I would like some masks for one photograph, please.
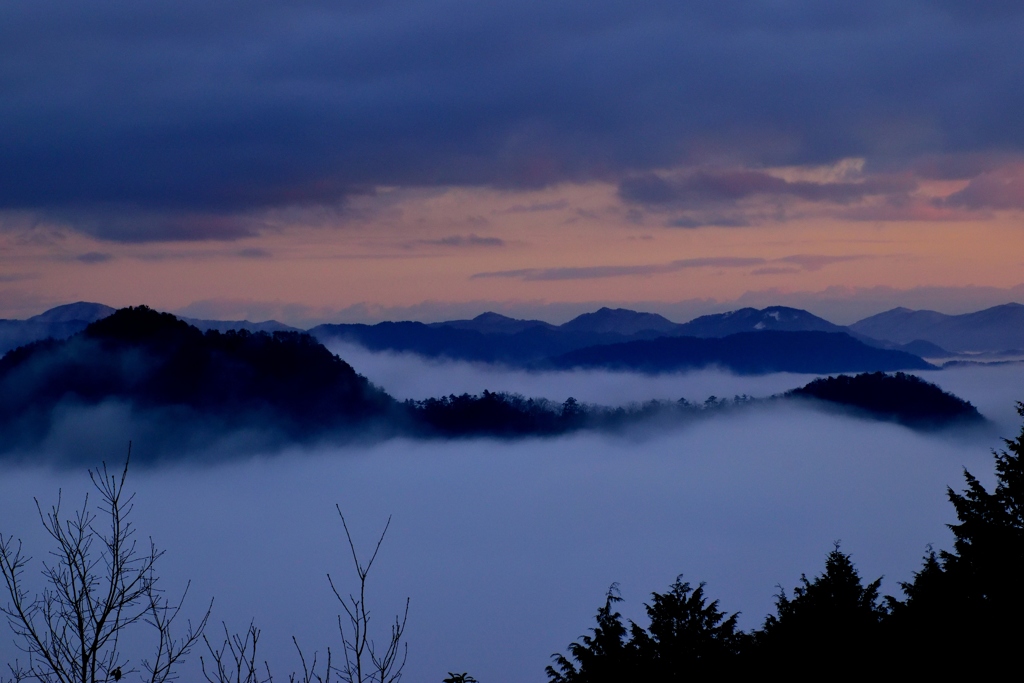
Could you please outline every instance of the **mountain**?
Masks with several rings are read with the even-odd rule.
[[[69,424],[88,424],[91,434],[113,424],[144,441],[149,454],[170,454],[189,449],[180,446],[217,440],[266,446],[341,437],[376,438],[396,433],[420,437],[494,436],[507,437],[553,435],[581,429],[618,429],[647,420],[687,420],[708,410],[731,409],[752,402],[748,398],[692,404],[682,401],[655,401],[615,408],[580,404],[571,398],[562,403],[492,392],[399,403],[306,333],[290,331],[265,332],[201,330],[169,314],[138,307],[118,310],[65,340],[46,339],[15,349],[0,360],[0,453],[8,453],[63,433]],[[842,333],[768,331],[717,338],[670,337],[589,348],[576,352],[577,357],[604,353],[597,363],[653,371],[717,364],[745,373],[777,370],[820,371],[822,367],[919,367],[928,365],[907,354],[870,348]],[[893,392],[888,386],[868,386],[869,402],[883,404]],[[567,360],[564,367],[576,367],[594,360]],[[477,332],[439,328],[443,332],[484,336]],[[827,392],[818,398],[837,400]]]
[[[852,408],[867,413],[876,418],[891,419],[908,425],[925,427],[943,425],[953,422],[980,422],[984,419],[972,404],[918,377],[898,372],[893,375],[876,372],[852,377],[844,375],[817,379],[800,388],[787,392],[786,397],[811,398]]]
[[[46,338],[65,339],[83,330],[91,323],[102,319],[114,313],[116,309],[102,304],[89,302],[78,302],[58,306],[24,320],[0,320],[0,356],[12,349]],[[298,331],[297,329],[273,320],[263,322],[206,320],[189,318],[181,319],[203,331],[214,330],[225,332],[232,330],[245,330],[253,332]]]
[[[915,356],[902,351],[880,349],[869,346],[844,333],[809,331],[762,331],[740,333],[719,338],[667,337],[585,348],[567,353],[549,360],[549,366],[563,369],[592,368],[639,371],[649,373],[672,372],[716,366],[741,374],[753,374],[777,372],[818,373],[887,371],[909,369],[932,369],[936,367]]]
[[[470,320],[455,320],[429,324],[433,327],[447,327],[478,332],[485,334],[515,334],[533,328],[553,329],[555,326],[540,320],[526,320],[516,319],[492,312],[486,312]]]
[[[55,307],[25,320],[0,320],[0,356],[15,348],[46,338],[65,339],[83,330],[88,324],[112,314],[115,309],[98,303],[78,302]]]
[[[630,336],[645,332],[655,332],[669,334],[675,334],[680,326],[657,314],[638,312],[623,308],[613,309],[604,307],[595,312],[583,314],[559,326],[562,331],[580,333],[615,334],[626,336]]]
[[[38,438],[49,430],[53,417],[73,406],[95,406],[113,401],[165,416],[167,439],[201,425],[215,424],[216,429],[250,427],[286,434],[293,439],[306,439],[329,430],[355,425],[366,428],[366,421],[384,415],[394,408],[394,400],[305,333],[285,332],[266,333],[202,331],[169,314],[140,307],[119,310],[65,340],[47,339],[16,349],[0,359],[0,429],[10,441]]]
[[[514,366],[529,365],[572,350],[594,345],[658,337],[659,333],[649,330],[631,335],[626,335],[613,332],[596,332],[569,330],[549,325],[532,325],[513,333],[484,332],[441,324],[428,324],[407,321],[403,322],[385,322],[374,325],[350,324],[326,324],[312,328],[309,332],[325,344],[337,339],[357,344],[370,350],[414,353],[430,358],[441,358],[479,362],[503,363]]]
[[[761,309],[746,308],[724,313],[701,316],[687,323],[677,326],[678,334],[695,337],[722,337],[742,332],[751,332],[768,330],[787,331],[808,331],[845,332],[845,328],[831,323],[804,310],[778,306]]]
[[[184,317],[179,318],[203,331],[214,330],[221,332],[227,332],[233,330],[244,330],[250,332],[266,332],[271,333],[281,331],[290,331],[297,332],[302,330],[284,324],[274,320],[259,322],[251,322],[247,320],[237,321],[226,321],[198,319]]]
[[[718,364],[744,373],[784,371],[832,372],[931,368],[920,357],[890,342],[851,338],[845,329],[798,309],[775,307],[760,310],[750,308],[730,313],[704,316],[681,326],[658,315],[605,307],[556,327],[539,321],[521,321],[489,312],[472,320],[448,323],[388,322],[371,325],[321,325],[309,331],[321,341],[342,340],[376,351],[409,352],[427,357],[480,362],[494,362],[529,368],[570,366],[574,363],[592,367],[637,368],[647,372],[666,372]],[[789,334],[794,349],[774,348],[779,338],[757,336],[768,333]],[[737,334],[754,335],[717,345],[710,342]],[[628,356],[648,352],[664,354],[656,359]],[[628,348],[620,345],[641,342],[651,342]],[[685,330],[701,333],[683,337]],[[673,343],[666,339],[689,339]],[[749,363],[741,357],[749,354]]]
[[[101,304],[81,301],[75,303],[62,305],[52,308],[42,313],[27,319],[28,322],[49,323],[61,323],[82,321],[88,323],[94,322],[106,317],[115,312],[114,308]]]
[[[851,330],[878,339],[904,344],[918,340],[923,340],[954,352],[998,352],[1024,348],[1024,304],[1010,303],[967,314],[947,315],[934,311],[897,308],[866,318],[850,326]]]

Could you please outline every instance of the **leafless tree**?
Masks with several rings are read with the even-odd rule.
[[[273,683],[274,679],[268,663],[264,662],[262,674],[257,657],[257,648],[261,631],[251,622],[245,635],[232,634],[224,624],[224,640],[219,648],[215,648],[204,634],[203,638],[210,656],[209,667],[204,657],[200,657],[202,671],[208,683]],[[302,673],[291,673],[288,678],[288,683],[329,683],[332,670],[330,648],[327,652],[324,674],[320,674],[317,653],[308,662],[296,639],[292,637],[302,665]]]
[[[366,586],[368,574],[379,551],[391,522],[389,518],[368,561],[363,565],[359,559],[354,543],[343,514],[338,506],[338,513],[341,518],[359,582],[358,598],[355,594],[349,594],[347,598],[343,598],[329,574],[328,579],[332,590],[347,614],[351,636],[346,636],[342,616],[337,617],[345,655],[344,665],[337,670],[342,680],[348,683],[396,683],[400,680],[407,657],[407,643],[402,642],[409,609],[408,597],[402,617],[396,616],[390,630],[390,637],[386,646],[380,651],[369,635],[370,612],[367,608],[366,597]]]
[[[0,569],[10,600],[0,608],[15,633],[17,645],[27,655],[27,663],[9,665],[14,681],[35,680],[45,683],[97,683],[118,680],[134,672],[150,683],[162,683],[176,679],[175,669],[201,636],[210,614],[210,607],[197,624],[188,623],[183,634],[175,638],[172,628],[181,611],[188,585],[178,601],[167,600],[159,586],[155,566],[162,554],[150,539],[147,547],[139,547],[131,517],[134,495],[125,493],[131,446],[121,474],[108,472],[106,465],[88,474],[99,496],[99,506],[90,507],[88,494],[81,509],[66,517],[61,508],[61,499],[46,512],[36,499],[36,506],[43,526],[55,545],[50,561],[42,561],[42,575],[47,585],[39,595],[30,595],[23,576],[32,559],[24,554],[21,541],[0,534]],[[122,653],[118,645],[127,628],[148,624],[155,632],[157,643],[150,659],[133,660]]]
[[[369,635],[370,613],[366,601],[366,587],[368,576],[391,522],[389,518],[369,560],[364,565],[360,560],[344,516],[338,508],[359,583],[358,596],[351,594],[344,598],[328,573],[329,586],[347,614],[348,630],[343,616],[339,614],[338,623],[345,659],[341,666],[332,665],[332,651],[328,647],[325,661],[318,660],[317,652],[308,660],[297,640],[293,639],[302,667],[301,672],[289,674],[288,683],[330,683],[333,674],[344,683],[399,683],[407,656],[407,645],[403,640],[409,605],[408,598],[403,616],[395,618],[386,647],[380,651]],[[274,683],[274,678],[266,661],[261,666],[256,654],[261,631],[251,622],[245,635],[231,634],[225,624],[222,644],[217,648],[203,635],[209,655],[209,665],[205,657],[200,657],[203,672],[208,683]]]

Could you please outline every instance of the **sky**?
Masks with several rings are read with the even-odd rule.
[[[351,0],[252,1],[10,0],[0,13],[0,317],[26,317],[58,304],[84,299],[119,306],[141,303],[195,317],[280,320],[293,324],[466,317],[488,310],[560,322],[603,304],[661,312],[676,321],[741,306],[794,305],[843,324],[897,305],[959,313],[1024,298],[1024,105],[1024,7],[1019,2],[778,0],[611,1]]]

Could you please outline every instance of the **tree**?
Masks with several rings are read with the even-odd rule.
[[[117,681],[131,673],[140,673],[151,683],[175,680],[175,668],[189,652],[201,635],[211,612],[209,608],[197,624],[188,624],[183,634],[175,638],[172,628],[181,610],[188,586],[177,601],[168,600],[158,586],[157,561],[163,555],[150,540],[148,548],[139,546],[131,517],[134,495],[124,492],[131,450],[119,475],[109,473],[106,466],[88,473],[100,500],[98,506],[90,506],[88,494],[82,508],[67,518],[61,509],[61,499],[47,511],[35,500],[43,527],[55,545],[49,562],[42,562],[42,574],[48,586],[38,595],[29,595],[23,575],[32,559],[24,554],[21,541],[0,533],[0,569],[10,600],[1,608],[14,632],[20,649],[27,655],[27,663],[9,665],[15,681],[33,679],[47,683],[96,683],[110,680]],[[148,624],[157,640],[150,659],[133,660],[120,651],[119,642],[129,629]]]
[[[760,657],[798,669],[818,669],[842,662],[853,668],[867,665],[866,653],[873,652],[880,643],[882,621],[887,612],[879,597],[880,578],[865,586],[849,556],[840,551],[838,542],[826,558],[825,573],[810,580],[803,574],[790,599],[781,588],[776,600],[777,615],[768,615],[762,631],[756,635]]]
[[[390,630],[390,637],[383,651],[377,649],[374,641],[369,638],[370,613],[366,601],[366,583],[369,572],[377,556],[391,522],[390,516],[366,565],[360,561],[352,538],[343,514],[338,506],[338,513],[341,519],[359,582],[358,596],[351,593],[344,599],[328,574],[328,580],[334,595],[342,605],[348,617],[351,636],[346,636],[342,618],[338,617],[339,630],[342,640],[345,659],[344,666],[338,669],[341,679],[347,683],[396,683],[400,680],[407,657],[408,645],[402,642],[410,605],[407,597],[404,614],[400,618],[396,616]]]
[[[990,492],[970,471],[964,470],[966,489],[960,494],[948,488],[948,496],[955,509],[958,522],[949,526],[954,535],[954,550],[926,555],[924,567],[903,588],[907,595],[906,602],[896,606],[894,630],[918,659],[940,656],[946,664],[968,667],[976,674],[979,666],[996,665],[1014,656],[1024,631],[1021,620],[1024,609],[1024,431],[1023,427],[1016,439],[1003,439],[1007,449],[992,452],[995,459],[996,487]],[[1024,418],[1024,403],[1017,402],[1017,411]]]
[[[634,666],[625,638],[628,629],[623,625],[620,613],[613,611],[613,605],[622,600],[618,590],[618,584],[612,584],[607,593],[605,605],[599,609],[596,617],[597,623],[592,636],[583,635],[580,641],[569,646],[569,655],[576,663],[571,662],[565,655],[557,654],[552,656],[555,666],[545,667],[550,683],[618,683],[630,679]]]
[[[466,672],[458,673],[448,672],[448,677],[442,680],[442,683],[478,683],[477,679],[471,676]]]
[[[737,631],[737,614],[728,616],[718,608],[718,600],[707,603],[703,582],[694,590],[679,575],[665,594],[652,593],[652,603],[644,605],[651,624],[646,631],[633,622],[631,644],[635,650],[643,680],[680,681],[696,675],[719,673],[725,667],[736,664],[744,639],[742,632]]]
[[[381,651],[370,636],[370,611],[367,606],[366,587],[368,576],[391,522],[390,516],[371,556],[365,564],[360,560],[343,514],[338,509],[359,582],[358,592],[343,598],[329,573],[327,582],[348,616],[348,631],[341,615],[337,616],[344,660],[342,666],[334,666],[331,649],[327,648],[325,660],[319,660],[316,652],[308,659],[296,638],[292,639],[301,662],[302,672],[288,674],[288,683],[330,683],[333,677],[346,683],[399,683],[407,656],[407,644],[403,640],[409,609],[408,597],[403,615],[395,617],[386,646]],[[256,655],[261,630],[251,623],[244,635],[233,634],[224,625],[224,639],[218,648],[204,637],[210,660],[209,666],[205,657],[200,657],[204,675],[209,683],[273,683],[274,679],[268,664],[264,662],[262,668]],[[466,683],[474,681],[470,676]]]

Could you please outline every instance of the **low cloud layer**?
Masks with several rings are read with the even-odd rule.
[[[213,620],[243,630],[251,618],[262,628],[261,655],[277,671],[298,666],[290,638],[294,635],[308,649],[337,648],[335,615],[340,611],[329,593],[327,573],[348,592],[353,578],[334,504],[340,505],[361,549],[367,549],[390,514],[394,519],[370,578],[370,602],[381,628],[410,596],[408,678],[439,681],[448,671],[468,671],[481,680],[503,683],[541,678],[548,658],[587,631],[610,583],[621,582],[624,615],[639,620],[650,591],[663,591],[680,571],[690,582],[707,581],[707,591],[726,611],[741,611],[741,626],[755,627],[771,609],[778,583],[792,589],[802,572],[817,574],[837,538],[866,578],[885,576],[883,591],[891,593],[918,568],[927,543],[948,548],[953,510],[945,499],[945,486],[961,487],[963,465],[991,484],[991,446],[999,446],[995,436],[964,439],[916,434],[901,428],[788,408],[711,420],[686,430],[645,438],[614,439],[592,436],[512,444],[483,441],[424,444],[396,441],[368,448],[322,449],[218,465],[137,469],[132,476],[138,528],[166,551],[159,570],[172,595],[192,579],[187,609],[193,617],[215,596]],[[62,486],[66,502],[79,502],[85,490],[85,472],[6,467],[0,483],[0,514],[5,532],[23,535],[33,556],[46,554],[31,496],[49,504]],[[0,659],[13,655],[6,637],[0,643]],[[197,677],[194,655],[182,680]],[[109,453],[111,461],[123,454],[123,444]]]
[[[270,207],[313,204],[336,206],[377,186],[484,185],[527,188],[565,181],[622,180],[622,197],[634,202],[718,203],[761,193],[842,204],[869,195],[899,195],[913,183],[898,175],[873,177],[861,182],[783,181],[756,170],[765,165],[826,163],[855,155],[882,169],[909,168],[931,157],[1021,153],[1024,134],[1012,115],[1024,105],[1018,50],[1024,15],[1019,3],[958,1],[842,4],[813,2],[665,1],[484,4],[460,0],[398,0],[381,4],[312,0],[300,3],[168,0],[147,3],[17,0],[8,4],[0,31],[0,79],[5,85],[0,120],[0,208],[33,211],[106,240],[235,239],[261,229],[250,213]],[[1019,208],[1019,200],[981,178],[958,202]],[[699,166],[720,159],[747,170],[726,173],[700,172],[672,182],[651,174],[657,169]]]

